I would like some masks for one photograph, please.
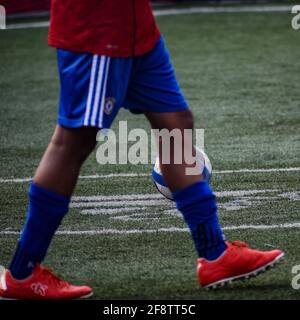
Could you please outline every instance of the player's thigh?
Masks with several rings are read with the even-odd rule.
[[[75,149],[80,147],[83,148],[86,146],[88,148],[92,148],[97,143],[95,138],[99,129],[98,128],[90,127],[69,128],[61,126],[62,125],[57,125],[51,140],[54,143],[61,146],[64,146]]]
[[[50,145],[64,154],[64,158],[65,157],[82,162],[85,160],[94,149],[96,145],[96,136],[99,129],[94,127],[67,128],[57,124],[54,133],[51,139]]]

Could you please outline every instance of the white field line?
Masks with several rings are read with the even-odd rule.
[[[48,21],[43,21],[39,22],[33,22],[21,23],[11,24],[7,24],[7,29],[11,30],[22,29],[27,29],[44,28],[48,28],[50,24],[50,22]]]
[[[195,14],[199,14],[222,13],[262,13],[267,12],[265,13],[278,12],[291,12],[292,5],[276,5],[272,6],[245,6],[239,7],[231,6],[221,7],[223,6],[213,7],[194,7],[178,9],[173,9],[155,10],[153,11],[155,16],[168,16],[172,15]],[[7,24],[7,29],[24,29],[41,28],[45,28],[49,27],[49,21],[43,21],[39,22],[34,22],[11,24]]]
[[[160,217],[152,217],[160,214],[155,212],[154,213],[150,213],[151,216],[145,216],[145,215],[140,213],[132,214],[128,215],[118,216],[111,217],[112,220],[117,220],[125,222],[132,221],[138,221],[143,222],[149,220],[151,220],[151,222],[156,221],[160,221],[163,219]],[[165,219],[167,218],[162,218]]]
[[[124,208],[124,206],[130,206],[128,207],[137,206],[155,206],[164,205],[169,202],[166,200],[162,198],[161,200],[144,200],[124,201],[111,201],[91,202],[71,203],[70,206],[72,208],[91,208],[100,207],[104,208],[117,207]]]
[[[228,174],[251,173],[263,173],[286,172],[300,172],[300,167],[292,167],[288,168],[277,168],[263,169],[265,168],[259,169],[250,169],[228,170],[223,170],[219,171],[217,170],[213,170],[213,174]],[[97,175],[99,174],[91,175],[79,176],[79,179],[84,179],[91,180],[98,179],[121,178],[126,178],[147,177],[151,175],[147,173],[110,173],[112,174]],[[0,183],[24,183],[32,181],[32,178],[27,177],[23,178],[0,178]]]
[[[165,199],[161,194],[128,194],[126,195],[116,195],[78,196],[74,196],[70,205],[71,208],[76,208],[81,209],[80,213],[84,215],[109,215],[119,213],[142,212],[143,217],[145,214],[152,213],[152,206],[159,206],[165,209],[163,214],[175,216],[179,216],[174,212],[175,203]],[[227,203],[218,205],[222,208],[228,210],[236,210],[251,206],[257,202],[257,198],[253,199],[254,195],[273,193],[279,190],[276,189],[265,189],[261,190],[246,190],[224,191],[215,192],[218,198],[225,198],[232,197],[236,199]],[[123,219],[124,221],[131,220],[144,220],[149,218],[140,218],[141,213],[138,213],[139,218],[132,218],[136,215],[130,215],[119,217],[115,217],[112,219]],[[264,199],[268,200],[271,198],[276,201],[279,197],[268,197],[257,197],[261,200]],[[291,198],[297,200],[298,192],[287,195]]]
[[[162,196],[159,194],[127,194],[125,195],[115,195],[87,196],[75,196],[72,198],[72,202],[88,201],[90,202],[94,201],[96,202],[100,201],[119,200],[135,200],[154,199],[162,199]]]
[[[259,169],[247,169],[231,170],[213,171],[213,173],[220,174],[225,174],[244,173],[263,173],[282,172],[298,172],[300,171],[300,167],[291,167],[289,168],[275,168],[263,169],[265,168]]]
[[[119,213],[134,212],[142,211],[148,208],[143,207],[131,207],[127,208],[123,206],[120,208],[108,208],[103,209],[99,208],[85,209],[80,212],[81,214],[96,215],[107,215]]]
[[[73,208],[103,206],[118,206],[127,205],[131,206],[136,204],[137,205],[154,206],[152,205],[168,204],[171,202],[163,198],[161,194],[127,194],[125,195],[115,195],[83,196],[76,196],[72,197],[72,201],[71,205]],[[215,192],[217,197],[238,197],[254,195],[262,193],[262,194],[267,193],[279,191],[276,189],[263,189],[261,190],[245,190],[225,191]]]
[[[276,12],[291,12],[292,5],[276,5],[272,6],[243,6],[239,7],[233,6],[229,6],[207,7],[194,7],[178,9],[174,8],[175,9],[155,10],[153,11],[155,16],[165,16],[174,15],[191,14],[195,14],[222,13],[258,13],[269,12],[267,13]]]
[[[99,235],[109,235],[114,234],[119,235],[136,234],[151,233],[149,234],[164,232],[170,233],[177,232],[188,232],[188,228],[180,228],[173,227],[169,228],[147,229],[143,229],[121,230],[115,229],[81,230],[62,230],[55,233],[58,235],[92,235],[90,236]],[[223,230],[262,230],[283,229],[300,228],[300,222],[296,222],[294,223],[279,224],[269,225],[245,225],[227,226],[223,227]],[[0,235],[20,235],[20,231],[3,230],[5,231],[0,231]]]

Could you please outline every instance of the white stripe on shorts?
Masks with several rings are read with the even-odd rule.
[[[101,128],[103,127],[103,116],[105,101],[106,95],[107,81],[109,72],[110,58],[110,57],[107,58],[106,71],[105,69],[104,83],[102,95],[100,107],[99,122],[98,126]]]
[[[86,126],[88,125],[88,121],[90,116],[91,109],[91,105],[93,96],[94,89],[95,79],[96,70],[98,62],[98,55],[94,55],[93,58],[91,70],[91,75],[90,79],[88,96],[86,109],[85,113],[84,124]]]
[[[106,58],[105,56],[101,56],[100,64],[99,68],[98,75],[96,82],[96,88],[94,102],[92,109],[92,115],[90,124],[91,126],[95,126],[96,124],[96,118],[99,108],[100,95],[101,93],[102,84],[104,77],[105,70],[104,70]]]

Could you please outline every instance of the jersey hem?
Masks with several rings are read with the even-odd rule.
[[[48,41],[48,45],[55,48],[67,50],[80,53],[88,53],[105,56],[113,57],[118,58],[116,57],[125,58],[130,58],[143,55],[152,51],[158,42],[162,35],[158,32],[154,40],[144,45],[137,48],[134,55],[132,53],[132,47],[125,48],[121,50],[119,48],[116,53],[111,49],[104,48],[94,49],[88,45],[84,46],[80,45],[81,46],[72,45],[67,42],[49,35]]]

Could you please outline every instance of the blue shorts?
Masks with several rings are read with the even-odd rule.
[[[104,56],[71,52],[66,50],[58,49],[57,53],[61,87],[58,123],[63,126],[70,128],[89,126],[109,129],[121,106],[134,112],[141,113],[148,111],[155,112],[171,112],[185,110],[188,106],[180,90],[169,55],[162,37],[152,51],[144,55],[132,58],[115,58]]]

